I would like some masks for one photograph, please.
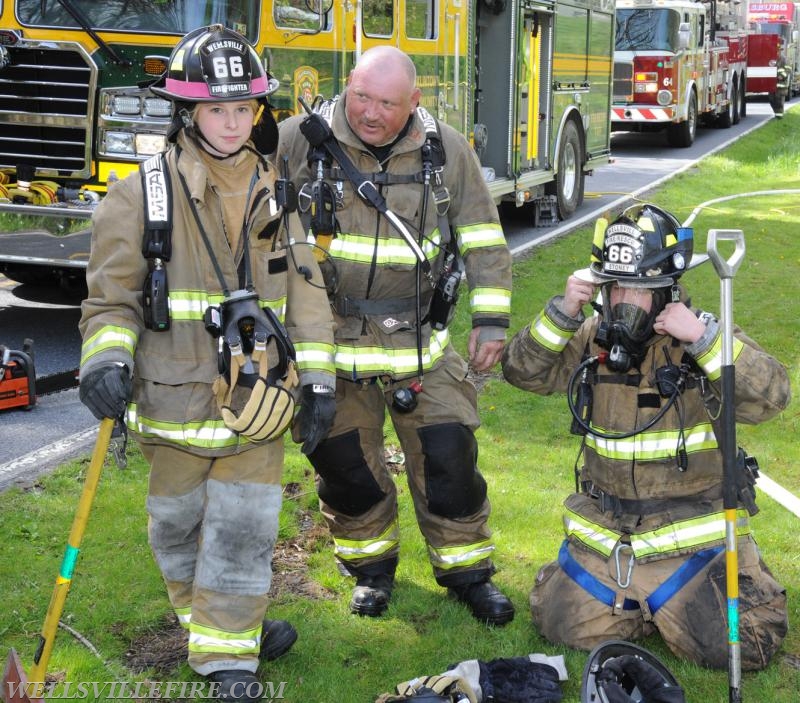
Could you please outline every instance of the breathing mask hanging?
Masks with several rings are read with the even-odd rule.
[[[265,441],[277,438],[288,428],[294,413],[295,402],[291,390],[299,383],[294,364],[294,349],[284,328],[272,311],[259,306],[257,293],[239,289],[228,295],[219,307],[208,307],[205,316],[206,329],[220,340],[219,366],[221,375],[214,382],[214,390],[222,418],[228,428],[254,442]]]

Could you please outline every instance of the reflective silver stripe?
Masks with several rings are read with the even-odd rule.
[[[126,416],[126,425],[133,431],[144,437],[158,437],[182,446],[190,446],[202,448],[223,448],[234,446],[240,442],[249,441],[246,437],[242,437],[227,428],[222,420],[208,420],[204,422],[184,423],[158,421],[139,416],[136,405],[130,404]]]
[[[563,519],[566,536],[573,536],[591,548],[609,557],[622,535],[585,520],[573,512],[564,515]]]
[[[667,458],[674,455],[681,437],[679,431],[668,431],[642,432],[633,437],[621,439],[611,439],[600,437],[591,433],[586,434],[586,445],[591,447],[601,456],[612,459],[629,460],[635,458],[642,460]],[[711,423],[701,423],[684,431],[683,439],[688,453],[712,449],[718,446]],[[600,432],[603,428],[597,428]]]
[[[456,228],[457,236],[460,242],[460,250],[462,254],[469,250],[481,247],[504,246],[506,242],[502,228],[499,224],[489,223],[484,224],[465,226],[460,226]]]
[[[487,540],[476,545],[470,545],[457,547],[437,548],[428,545],[429,558],[432,564],[441,568],[446,569],[463,566],[471,565],[489,557],[495,549],[495,545],[491,541]]]
[[[358,540],[343,539],[334,537],[334,554],[343,560],[355,560],[384,553],[397,546],[399,539],[399,526],[396,520],[386,528],[383,534],[374,539]]]
[[[724,514],[719,512],[670,524],[656,530],[628,535],[602,526],[585,519],[570,510],[564,516],[565,533],[607,557],[611,555],[615,546],[624,536],[629,538],[634,555],[638,558],[660,554],[664,555],[681,550],[697,548],[707,544],[721,542],[725,536],[725,523]],[[750,529],[746,511],[741,509],[737,511],[737,535],[749,535]]]
[[[563,350],[574,335],[574,332],[561,329],[548,317],[544,313],[540,313],[534,320],[530,327],[530,334],[531,338],[545,348],[552,351],[559,352]]]
[[[81,365],[96,354],[102,351],[113,348],[122,348],[132,356],[133,356],[138,337],[135,333],[125,327],[108,325],[103,327],[95,334],[84,342],[82,346],[81,361]]]
[[[371,373],[379,374],[384,372],[395,373],[414,371],[418,368],[417,350],[413,348],[397,350],[379,347],[368,347],[348,346],[344,344],[337,344],[335,354],[335,362],[336,368],[350,374],[355,368],[360,374]],[[424,368],[428,368],[442,356],[443,348],[449,343],[449,333],[447,329],[440,331],[434,331],[431,336],[429,348],[422,351],[422,362]]]

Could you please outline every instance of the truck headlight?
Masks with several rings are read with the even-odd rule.
[[[135,153],[134,134],[129,132],[124,132],[106,131],[104,135],[105,139],[105,152],[110,153],[124,154],[133,156]]]
[[[136,155],[150,155],[158,153],[165,149],[166,139],[163,134],[141,133],[137,133],[135,139]]]
[[[111,99],[111,106],[112,114],[127,115],[139,115],[141,110],[140,101],[137,96],[116,95]]]
[[[146,116],[159,117],[170,117],[172,110],[172,102],[162,98],[146,98],[144,101],[144,113]]]
[[[668,90],[663,89],[658,91],[657,98],[657,103],[662,106],[669,105],[672,101],[672,93]]]

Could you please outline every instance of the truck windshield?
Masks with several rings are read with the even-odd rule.
[[[86,19],[88,27],[97,30],[155,33],[184,34],[195,28],[214,23],[219,23],[237,31],[253,42],[257,39],[260,2],[256,0],[104,0],[100,2],[95,0],[17,0],[17,12],[19,20],[23,25],[69,28],[80,28],[79,23],[64,5],[69,5]]]
[[[769,23],[759,22],[757,25],[759,34],[775,34],[783,38],[788,41],[790,37],[790,25],[787,23]]]
[[[680,14],[672,10],[664,9],[647,10],[643,9],[616,9],[616,23],[615,50],[655,50],[676,52],[678,48],[678,30],[680,23]]]

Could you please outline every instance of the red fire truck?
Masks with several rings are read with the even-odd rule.
[[[760,2],[749,4],[747,17],[750,30],[750,66],[748,70],[747,94],[768,94],[776,116],[783,113],[783,100],[800,93],[800,43],[798,39],[798,29],[800,25],[800,3],[786,2]]]
[[[766,95],[776,117],[782,118],[788,91],[787,71],[780,66],[781,46],[780,36],[776,34],[764,34],[756,33],[749,36],[749,57],[746,90],[748,96],[759,95]]]
[[[747,37],[744,12],[739,12],[738,3],[706,2],[691,0],[617,0],[613,93],[611,123],[613,131],[666,132],[669,145],[676,147],[689,147],[694,141],[699,122],[727,127],[738,122],[745,112],[745,85],[747,65]]]

